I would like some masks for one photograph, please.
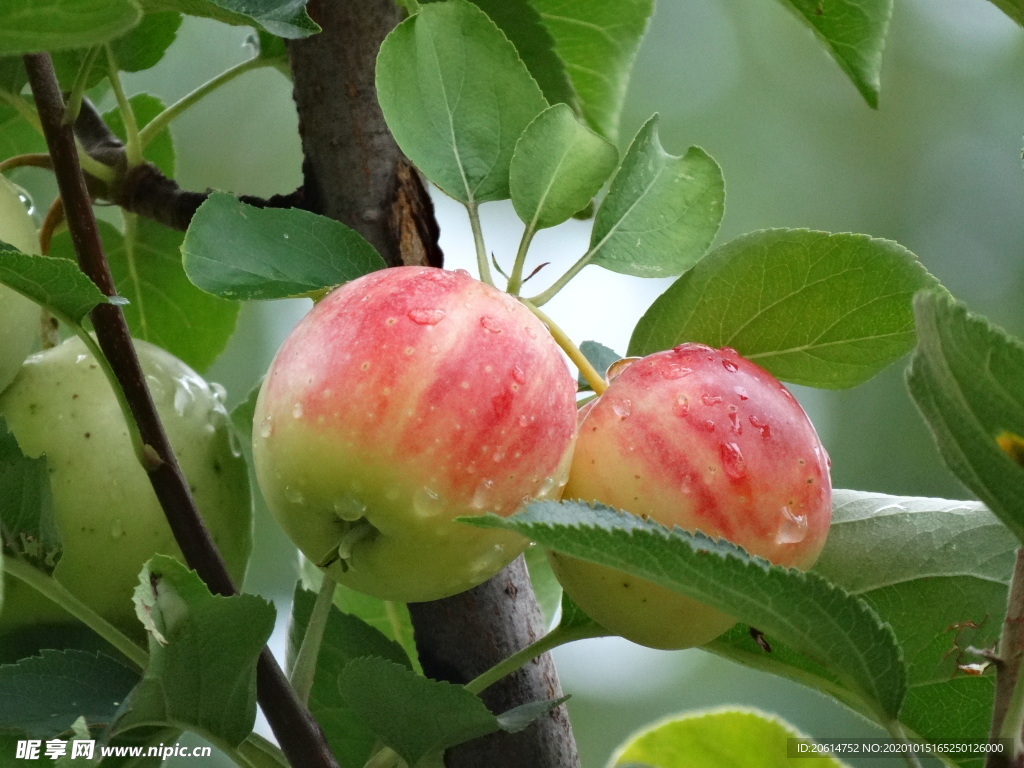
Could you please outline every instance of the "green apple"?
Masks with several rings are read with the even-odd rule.
[[[605,392],[585,408],[564,498],[606,504],[662,523],[728,540],[774,563],[806,569],[814,563],[824,545],[831,518],[829,460],[807,415],[786,388],[766,371],[729,349],[714,350],[699,344],[687,344],[643,358],[622,362]],[[736,623],[734,618],[674,592],[614,570],[552,552],[548,556],[565,591],[585,611],[606,628],[640,644],[658,648],[682,648],[703,645]]]
[[[0,392],[8,385],[16,374],[22,362],[31,352],[40,334],[41,310],[35,303],[4,285],[0,285]],[[0,240],[26,253],[38,253],[38,240],[34,223],[23,202],[18,188],[4,177],[0,175]]]
[[[575,431],[575,385],[561,352],[542,323],[516,299],[458,271],[401,266],[376,272],[335,289],[298,324],[276,355],[259,396],[254,417],[254,460],[257,480],[271,510],[301,551],[343,585],[381,598],[406,602],[437,599],[471,588],[493,575],[523,550],[528,542],[511,532],[486,531],[454,522],[454,517],[487,513],[509,515],[531,498],[557,498],[566,478]]]
[[[61,537],[62,555],[52,576],[74,595],[131,636],[139,638],[143,635],[131,598],[143,564],[156,553],[182,557],[147,476],[135,457],[124,418],[106,377],[82,341],[74,337],[55,348],[28,357],[7,391],[0,395],[0,414],[26,456],[47,458],[57,527]],[[233,435],[220,390],[210,385],[176,357],[147,342],[134,342],[157,410],[205,521],[235,580],[242,581],[251,549],[252,507],[247,468]],[[20,582],[8,580],[0,634],[38,625],[71,622],[70,615]]]

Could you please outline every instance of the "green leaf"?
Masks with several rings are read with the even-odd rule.
[[[22,154],[47,152],[44,138],[12,107],[0,100],[0,157],[7,158]]]
[[[603,377],[611,365],[623,357],[612,349],[595,341],[588,340],[580,343],[580,351]],[[592,391],[591,387],[581,374],[578,377],[578,386],[581,391]]]
[[[964,305],[939,292],[921,292],[914,301],[919,341],[907,374],[910,392],[936,439],[941,456],[948,468],[998,516],[1020,541],[1024,541],[1024,464],[1012,457],[1013,447],[1024,439],[1024,345],[982,317],[969,313]]]
[[[906,660],[908,692],[899,716],[905,727],[925,739],[985,739],[992,708],[993,676],[974,677],[959,671],[958,665],[982,661],[966,649],[991,647],[1000,632],[1017,541],[992,513],[978,502],[902,497],[843,490],[833,491],[833,518],[826,546],[813,571],[867,601],[893,629]],[[769,636],[772,653],[764,653],[741,626],[710,644],[707,649],[749,666],[789,678],[825,692],[857,708],[844,684],[828,669],[811,663],[782,641]]]
[[[877,107],[880,87],[880,73],[884,48],[894,0],[783,0],[787,5],[806,21],[824,43],[839,65],[849,77],[870,106]]]
[[[1018,24],[1024,27],[1024,0],[992,0],[993,4],[997,7]]]
[[[334,604],[340,611],[358,618],[381,633],[385,637],[401,646],[418,671],[418,657],[410,614],[405,603],[382,600],[356,591],[339,584],[335,589]],[[306,558],[301,557],[300,576],[305,589],[314,593],[319,590],[322,579],[322,571]]]
[[[410,668],[409,659],[401,646],[355,616],[332,610],[322,641],[314,682],[309,701],[310,709],[323,729],[329,745],[342,768],[362,768],[372,754],[376,736],[356,715],[342,697],[338,685],[338,677],[351,660],[368,656],[380,657]],[[289,669],[293,665],[295,656],[302,641],[316,596],[299,585],[295,591],[288,643]]]
[[[309,17],[305,9],[306,0],[140,0],[147,14],[164,11],[172,11],[191,16],[213,19],[224,23],[241,26],[254,26],[284,39],[302,39],[320,31],[320,27]]]
[[[83,319],[95,306],[108,300],[74,262],[67,259],[28,255],[0,241],[0,281],[64,319],[70,324],[80,324]]]
[[[590,506],[581,502],[532,502],[524,511],[505,519],[491,515],[462,519],[466,524],[517,531],[542,546],[594,563],[623,571],[716,608],[779,639],[831,671],[883,723],[896,718],[906,689],[906,671],[892,632],[865,603],[817,575],[771,565],[760,558],[753,558],[731,543],[676,529],[670,531],[659,524],[597,504]]]
[[[273,605],[254,595],[214,596],[196,574],[171,557],[157,555],[143,569],[135,595],[136,609],[149,634],[150,662],[140,683],[131,693],[115,726],[118,733],[143,725],[173,725],[236,746],[251,732],[256,714],[256,661],[274,627]]]
[[[107,42],[124,34],[142,20],[142,14],[135,0],[6,0],[0,7],[0,54],[15,55],[72,48],[82,48]]]
[[[175,170],[175,152],[169,128],[164,128],[145,146],[144,159],[153,163],[169,178],[173,178]],[[139,129],[144,127],[163,111],[164,106],[160,100],[147,94],[136,94],[129,101]],[[122,114],[117,108],[103,115],[103,119],[111,130],[122,142],[126,140],[126,133]]]
[[[703,711],[665,719],[632,735],[614,754],[608,768],[628,768],[639,765],[651,768],[683,768],[688,765],[704,768],[785,768],[793,764],[787,749],[789,739],[809,740],[807,736],[779,718],[755,709],[721,709],[710,711]],[[832,756],[816,754],[803,756],[798,764],[804,768],[843,768],[844,764]]]
[[[122,309],[133,337],[154,343],[178,357],[200,373],[206,369],[225,347],[234,331],[240,306],[237,302],[225,301],[199,289],[188,280],[182,265],[181,248],[183,234],[143,217],[126,214],[124,235],[107,222],[99,222],[99,230],[118,292],[129,301]],[[63,233],[54,238],[51,251],[54,256],[72,256],[70,235]]]
[[[351,661],[339,677],[340,692],[359,719],[412,767],[441,756],[445,749],[496,731],[517,732],[558,705],[560,701],[533,702],[497,716],[491,713],[480,699],[463,687],[417,675],[404,666],[381,658],[369,657]]]
[[[584,4],[571,0],[530,0],[555,42],[555,52],[562,60],[578,98],[582,114],[590,126],[613,143],[617,140],[618,127],[633,64],[653,10],[653,0],[592,0]]]
[[[14,437],[8,430],[5,420],[0,416],[0,548],[13,556],[25,559],[36,567],[49,573],[53,570],[60,556],[61,546],[60,536],[54,515],[52,496],[46,457],[30,458],[23,454]]]
[[[84,716],[89,728],[96,732],[112,723],[121,703],[139,680],[139,673],[108,655],[74,650],[59,651],[43,650],[39,655],[20,660],[15,664],[0,666],[0,731],[13,730],[24,736],[45,739],[68,735],[77,719]]]
[[[542,548],[530,545],[524,553],[528,573],[535,598],[544,618],[545,627],[551,627],[558,610],[563,594],[562,588],[556,577]]]
[[[455,199],[468,205],[509,198],[509,167],[517,139],[529,123],[548,105],[543,95],[511,43],[484,12],[464,0],[425,5],[420,11],[396,27],[385,40],[378,55],[376,81],[379,100],[387,123],[401,149],[427,178]]]
[[[715,347],[731,347],[784,381],[836,390],[864,382],[909,350],[915,341],[911,300],[917,290],[938,284],[911,252],[894,242],[861,235],[778,229],[748,233],[717,248],[683,276],[652,304],[635,328],[629,346],[629,355],[646,355],[685,342],[699,342]]]
[[[718,164],[701,149],[692,146],[682,158],[665,153],[658,136],[658,120],[655,115],[641,128],[627,152],[595,217],[590,243],[591,261],[613,271],[643,277],[661,277],[680,274],[701,259],[717,232],[724,212],[724,181]]]
[[[249,445],[252,441],[252,434],[253,422],[256,404],[262,384],[262,380],[252,387],[246,397],[231,410],[230,417],[233,426],[244,444]]]
[[[470,0],[487,14],[515,46],[521,58],[540,87],[548,102],[552,104],[564,103],[576,106],[578,101],[564,64],[554,51],[554,40],[542,22],[539,14],[529,0]]]
[[[376,250],[355,231],[332,219],[297,209],[260,209],[244,204],[226,193],[213,193],[198,209],[191,222],[182,246],[185,272],[194,284],[205,291],[223,298],[248,300],[281,298],[302,295],[346,282],[386,266]]]
[[[510,168],[510,191],[513,204],[521,220],[532,230],[547,228],[564,222],[588,204],[604,184],[616,166],[617,154],[614,146],[578,122],[571,109],[566,104],[557,104],[541,113],[527,126],[516,145]]]

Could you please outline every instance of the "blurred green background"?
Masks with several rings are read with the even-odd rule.
[[[662,115],[661,136],[668,151],[681,155],[690,144],[701,145],[720,163],[726,176],[727,208],[718,243],[753,229],[782,226],[860,232],[896,240],[913,251],[955,295],[1015,334],[1024,335],[1024,219],[1022,212],[1021,134],[1024,129],[1024,33],[985,0],[897,0],[883,71],[881,107],[871,111],[807,28],[781,4],[751,0],[662,0],[638,60],[623,122],[623,142],[655,111]],[[817,694],[698,652],[652,652],[621,641],[604,640],[577,644],[556,653],[585,768],[602,767],[615,746],[640,725],[683,710],[729,704],[754,705],[777,713],[815,737],[871,735],[870,726]],[[289,191],[299,184],[301,159],[289,81],[278,71],[261,69],[234,82],[181,117],[172,127],[178,155],[178,181],[188,189],[216,188],[257,195]],[[910,495],[967,496],[942,467],[929,436],[905,391],[902,361],[866,385],[843,393],[796,390],[832,456],[833,485]],[[632,325],[667,282],[626,278],[591,267],[549,306],[551,315],[578,341],[592,338],[624,351]],[[249,54],[246,30],[187,20],[167,56],[154,70],[125,79],[129,93],[149,91],[169,103]],[[234,403],[260,378],[288,327],[309,307],[304,301],[246,306],[238,334],[208,376],[225,384]],[[246,587],[286,602],[297,572],[293,551],[264,511],[257,527],[257,555]],[[588,224],[572,222],[537,237],[531,261],[567,265],[585,250]],[[449,267],[472,266],[468,224],[459,205],[436,199]],[[509,264],[521,229],[509,204],[490,204],[483,209],[488,249]],[[37,171],[25,171],[16,179],[47,200]]]

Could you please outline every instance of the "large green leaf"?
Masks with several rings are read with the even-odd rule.
[[[47,739],[70,734],[74,722],[81,716],[92,730],[108,727],[113,722],[121,703],[139,680],[139,673],[108,655],[74,650],[59,651],[43,650],[40,655],[23,659],[15,664],[0,666],[0,731],[14,731],[24,736]]]
[[[592,128],[613,142],[617,139],[619,121],[633,64],[653,10],[654,0],[592,0],[582,3],[572,0],[528,0],[540,14],[541,20],[555,41],[555,51],[563,62],[579,101],[582,114]]]
[[[276,36],[288,39],[299,39],[307,37],[320,31],[319,26],[312,21],[305,10],[306,0],[140,0],[146,12],[173,11],[188,15],[212,19],[229,24],[258,27]]]
[[[813,570],[868,602],[893,629],[907,662],[908,690],[899,719],[908,730],[928,740],[985,739],[994,689],[992,675],[974,676],[969,666],[982,660],[967,649],[990,647],[999,634],[1017,541],[995,516],[978,502],[903,497],[844,490],[833,491],[833,519],[825,549]],[[709,645],[709,650],[758,669],[778,674],[827,692],[856,707],[829,670],[811,664],[784,641],[769,636],[772,652],[765,653],[740,626]],[[957,765],[971,765],[979,762],[960,755]]]
[[[646,355],[685,342],[700,342],[715,347],[731,347],[785,381],[825,388],[847,388],[865,381],[912,348],[915,336],[911,302],[915,291],[938,284],[910,251],[891,241],[860,235],[782,229],[754,232],[731,241],[715,249],[656,300],[637,324],[629,345],[629,355]]]
[[[510,193],[515,210],[531,231],[551,227],[564,222],[587,205],[600,189],[616,166],[617,154],[614,146],[578,122],[571,109],[566,104],[556,104],[543,112],[529,124],[517,142],[510,169]]]
[[[1020,25],[1024,27],[1024,0],[992,0],[993,3],[1008,16]]]
[[[194,215],[181,247],[185,271],[192,283],[210,294],[231,299],[270,299],[301,295],[337,285],[384,267],[385,263],[373,247],[355,231],[332,219],[299,209],[260,209],[244,204],[226,193],[212,193]]]
[[[358,657],[375,656],[409,667],[409,660],[401,646],[355,616],[332,609],[322,640],[314,681],[309,700],[310,709],[323,729],[328,742],[341,768],[362,768],[371,756],[376,737],[372,731],[364,725],[341,695],[338,684],[339,676],[347,664]],[[295,590],[288,641],[289,669],[293,665],[315,602],[315,595],[299,586]]]
[[[907,374],[910,391],[936,439],[941,456],[951,471],[998,515],[1020,540],[1024,542],[1024,465],[1013,456],[1015,446],[1024,446],[1024,345],[982,317],[973,314],[949,296],[935,292],[921,292],[914,301],[919,341]]]
[[[149,632],[150,661],[142,680],[125,701],[115,727],[118,733],[142,726],[170,725],[192,730],[220,742],[236,746],[251,732],[256,716],[256,662],[274,626],[274,606],[254,595],[213,596],[197,575],[171,557],[157,555],[143,569],[135,595],[136,610]]]
[[[480,698],[458,685],[429,679],[414,673],[402,665],[376,656],[353,660],[346,666],[339,679],[340,692],[361,721],[413,768],[444,766],[441,757],[447,748],[496,731],[517,732],[558,705],[560,701],[531,702],[499,715],[490,712]]]
[[[793,765],[788,748],[791,739],[809,740],[785,721],[754,709],[724,709],[698,712],[665,719],[631,736],[629,740],[617,749],[608,768],[741,768],[786,768]],[[844,764],[830,755],[806,754],[798,763],[803,768],[844,768]]]
[[[79,324],[94,307],[108,300],[74,262],[67,259],[28,255],[9,245],[0,241],[0,283],[4,283],[71,324]]]
[[[877,107],[880,87],[880,73],[884,48],[894,0],[782,0],[814,30],[871,107]]]
[[[377,62],[376,82],[379,101],[388,125],[401,149],[435,185],[460,202],[474,204],[509,198],[509,166],[517,139],[525,128],[548,104],[513,45],[482,10],[464,0],[428,4],[393,30],[382,44]]]
[[[199,289],[186,277],[180,251],[183,235],[144,217],[125,215],[126,228],[124,234],[108,223],[99,221],[99,230],[118,293],[129,301],[122,309],[133,336],[160,346],[200,372],[206,369],[224,348],[234,331],[240,306],[237,302],[223,300]],[[54,238],[51,250],[54,256],[72,257],[71,239],[66,232]]]
[[[627,151],[596,214],[590,242],[591,262],[617,272],[644,277],[662,277],[680,274],[701,259],[717,232],[724,212],[724,181],[718,164],[700,148],[691,147],[683,157],[669,155],[662,147],[658,134],[658,121],[655,115],[642,127]]]
[[[0,416],[0,549],[16,557],[25,559],[37,568],[51,573],[59,559],[61,546],[59,531],[55,519],[46,457],[29,458],[22,453],[13,435],[8,431],[5,420]]]
[[[494,516],[461,519],[467,524],[513,530],[541,545],[578,558],[623,571],[716,608],[779,639],[828,671],[861,707],[883,723],[896,719],[906,688],[906,671],[892,632],[865,603],[817,575],[779,567],[750,556],[734,545],[677,529],[670,530],[650,521],[597,504],[574,502],[533,502],[524,511],[505,519]]]
[[[136,0],[5,0],[0,6],[0,55],[14,55],[73,48],[82,48],[107,42],[124,34],[142,20],[142,14]]]

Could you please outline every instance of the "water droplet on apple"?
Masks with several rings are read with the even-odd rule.
[[[272,424],[272,417],[267,415],[262,422],[259,429],[259,436],[265,439],[270,437],[273,429]]]
[[[480,317],[479,323],[488,331],[494,333],[501,333],[503,330],[500,323],[494,318],[488,315],[485,315]]]
[[[734,388],[734,393],[738,396],[741,401],[749,400],[749,395],[747,391],[744,387],[738,386]]]
[[[680,365],[676,363],[672,363],[661,370],[661,374],[664,379],[671,380],[679,379],[689,375],[692,373],[692,368]]]
[[[605,379],[610,382],[619,376],[627,368],[634,362],[640,358],[634,356],[620,359],[612,363],[607,369]]]
[[[721,362],[724,369],[731,373],[737,372],[738,368],[734,363],[724,358]]]
[[[75,361],[76,364],[80,364],[88,360],[89,360],[89,355],[83,354],[77,354]]]
[[[333,508],[338,518],[345,521],[353,522],[362,518],[365,514],[368,506],[360,500],[357,496],[351,493],[346,493],[338,499],[334,501]]]
[[[621,419],[627,418],[632,413],[632,402],[628,399],[614,400],[611,405],[613,413]]]
[[[723,443],[720,448],[720,456],[723,467],[727,476],[734,480],[741,480],[746,476],[747,472],[746,462],[737,443]]]
[[[723,398],[721,396],[707,393],[706,393],[701,396],[702,403],[707,406],[713,406],[721,403]]]
[[[512,377],[515,382],[521,385],[526,383],[526,379],[525,375],[523,371],[518,365],[514,365],[512,369]]]
[[[808,523],[806,515],[794,513],[789,506],[783,506],[780,512],[781,518],[775,541],[780,544],[797,544],[806,538],[808,530]]]
[[[305,500],[304,495],[296,488],[290,485],[285,487],[284,494],[286,498],[290,503],[297,504],[302,504]]]
[[[299,402],[295,402],[292,409],[292,414],[293,418],[297,419],[301,419],[304,413],[303,405]]]
[[[685,394],[679,394],[676,398],[673,407],[673,414],[677,417],[682,418],[688,415],[689,407],[689,397]]]
[[[165,391],[163,383],[155,376],[151,374],[147,374],[145,378],[146,379],[146,383],[152,398],[155,401],[162,399],[164,397]]]
[[[413,501],[413,511],[418,515],[425,518],[429,518],[434,517],[442,513],[445,509],[445,505],[437,492],[427,487],[423,487],[418,490],[414,496]]]
[[[210,387],[214,397],[222,403],[226,400],[227,394],[226,388],[218,382],[210,382]]]
[[[445,311],[441,309],[418,308],[410,310],[407,314],[408,318],[417,324],[422,325],[432,326],[436,325],[444,319],[446,315]]]
[[[470,505],[472,509],[479,510],[485,509],[488,505],[494,484],[493,480],[485,478],[478,483],[474,492]]]
[[[110,533],[111,539],[116,540],[122,538],[125,534],[124,527],[121,518],[116,518],[111,525]]]
[[[739,416],[737,407],[731,404],[728,408],[728,415],[732,425],[733,431],[737,434],[742,434],[742,424]]]
[[[769,439],[771,436],[771,429],[769,424],[760,420],[757,416],[751,415],[748,419],[749,423],[756,429],[758,429],[763,439]]]
[[[175,390],[173,401],[173,408],[178,416],[183,417],[194,403],[195,399],[193,394],[187,383],[183,380],[179,380],[179,385]]]
[[[716,426],[714,420],[709,419],[702,422],[702,428],[707,432],[714,432]]]

